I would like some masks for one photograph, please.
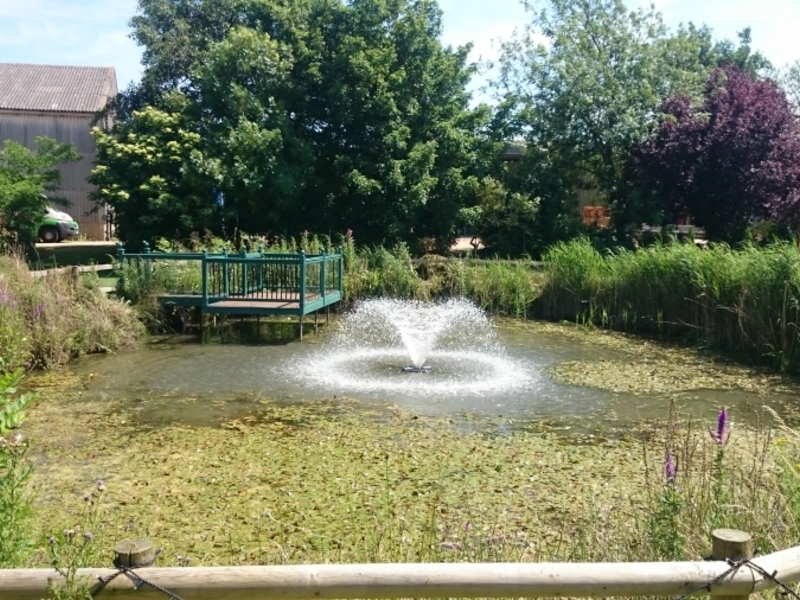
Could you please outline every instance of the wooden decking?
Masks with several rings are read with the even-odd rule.
[[[323,295],[306,293],[304,304],[300,302],[301,296],[298,292],[281,293],[279,298],[271,298],[269,294],[262,291],[229,298],[209,296],[208,303],[204,305],[202,294],[160,294],[156,297],[161,303],[184,307],[202,307],[204,312],[214,313],[260,315],[305,315],[326,307],[341,300],[341,294],[335,289]]]

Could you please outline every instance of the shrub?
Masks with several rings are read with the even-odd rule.
[[[33,279],[23,259],[13,255],[0,256],[0,357],[5,355],[9,368],[28,367],[41,367],[48,368],[65,363],[73,357],[90,352],[113,351],[133,344],[144,332],[134,312],[128,304],[105,296],[98,288],[97,277],[73,279],[69,273]]]

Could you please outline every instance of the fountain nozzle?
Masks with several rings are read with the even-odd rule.
[[[426,365],[419,367],[412,365],[410,365],[403,368],[402,367],[402,371],[408,373],[423,373],[428,374],[432,372],[433,368],[430,366]]]

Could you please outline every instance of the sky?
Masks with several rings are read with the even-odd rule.
[[[129,37],[128,21],[136,12],[137,0],[0,0],[0,62],[94,66],[115,66],[119,88],[123,89],[141,77],[141,50]],[[736,40],[736,33],[746,27],[751,27],[754,47],[780,68],[800,59],[800,0],[653,0],[653,4],[661,12],[668,27],[674,29],[681,23],[707,24],[713,29],[715,38]],[[455,46],[473,42],[472,60],[491,60],[498,55],[499,39],[505,38],[528,20],[520,0],[438,0],[443,13],[443,43]],[[628,0],[629,8],[648,5],[652,1]],[[472,82],[476,96],[481,96],[480,88],[486,77]]]

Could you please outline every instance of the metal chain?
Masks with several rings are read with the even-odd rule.
[[[742,562],[766,578],[770,580],[783,590],[785,594],[788,594],[796,600],[800,600],[800,595],[799,595],[785,584],[777,579],[777,570],[772,573],[768,572],[760,566],[752,562],[748,559],[744,559]]]
[[[105,586],[121,574],[127,574],[132,576],[139,581],[135,585],[134,589],[138,589],[142,584],[146,584],[168,596],[170,600],[183,600],[180,596],[162,587],[143,578],[135,572],[136,569],[145,568],[153,565],[156,559],[162,550],[160,548],[156,550],[153,559],[144,564],[131,567],[118,567],[117,572],[107,577],[98,576],[101,585],[92,593],[92,597],[94,597],[103,590]]]
[[[710,594],[712,586],[718,583],[737,570],[742,566],[746,566],[770,580],[783,590],[785,594],[788,594],[796,600],[800,600],[800,596],[784,583],[777,579],[777,571],[770,573],[757,564],[748,559],[732,560],[734,559],[725,559],[730,568],[708,582],[692,589],[680,596],[674,597],[670,600],[684,600],[688,597],[705,588]]]
[[[713,585],[718,583],[738,569],[740,565],[736,564],[731,566],[728,570],[722,573],[708,582],[691,589],[687,592],[680,596],[674,597],[670,600],[684,600],[699,591],[705,589],[710,593]]]

